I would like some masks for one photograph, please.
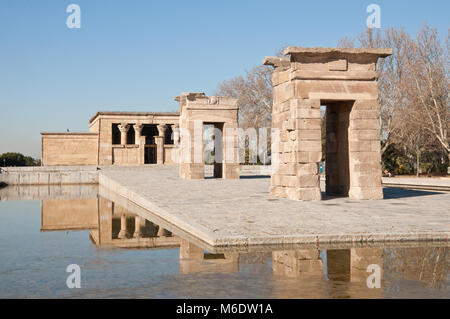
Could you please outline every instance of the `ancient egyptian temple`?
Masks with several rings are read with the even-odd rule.
[[[377,61],[392,54],[392,49],[360,48],[362,49],[289,47],[283,52],[287,57],[267,57],[263,63],[274,68],[272,76],[273,91],[271,157],[272,169],[270,191],[271,195],[297,200],[321,200],[319,164],[325,155],[326,194],[345,196],[355,199],[383,199],[381,176],[380,127],[380,108],[378,100]],[[239,179],[240,175],[239,150],[238,99],[216,96],[207,96],[203,93],[183,93],[174,99],[180,104],[180,112],[168,113],[142,112],[99,112],[89,121],[89,133],[42,133],[42,162],[44,166],[73,165],[116,165],[179,164],[179,176],[184,179],[201,179],[205,177],[204,136],[206,126],[214,127],[214,178]],[[322,137],[322,121],[326,122],[326,134]],[[326,141],[326,149],[322,149],[323,137]]]
[[[83,133],[66,132],[62,133],[42,133],[42,165],[47,166],[76,165],[131,165],[154,164],[172,164],[172,150],[179,139],[177,135],[179,116],[177,112],[170,113],[166,112],[98,112],[89,120],[89,132]]]

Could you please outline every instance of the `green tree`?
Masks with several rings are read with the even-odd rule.
[[[33,159],[32,157],[23,155],[24,154],[12,152],[8,152],[0,155],[0,166],[4,167],[11,166],[36,166],[40,165],[40,160]]]

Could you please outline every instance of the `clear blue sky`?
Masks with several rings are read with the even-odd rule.
[[[285,45],[306,46],[335,46],[342,36],[354,36],[365,29],[367,4],[374,3],[380,5],[382,28],[403,26],[414,35],[425,21],[438,28],[442,39],[446,37],[449,26],[450,1],[299,1],[213,1],[172,1],[128,0],[117,1],[95,0],[0,0],[0,152],[16,151],[39,158],[41,148],[40,131],[88,131],[88,119],[98,110],[149,111],[171,111],[179,109],[173,97],[184,91],[205,92],[210,95],[222,80],[242,74]],[[68,29],[66,25],[66,7],[73,2],[81,7],[81,29]]]

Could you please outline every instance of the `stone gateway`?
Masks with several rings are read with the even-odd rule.
[[[332,195],[341,195],[356,199],[382,199],[380,137],[380,110],[378,100],[377,73],[376,67],[378,59],[392,55],[392,49],[352,49],[287,47],[283,53],[291,58],[267,57],[262,64],[273,66],[274,70],[272,78],[273,92],[272,127],[274,133],[272,145],[272,169],[270,194],[295,200],[321,200],[318,166],[322,156],[321,117],[321,106],[326,106],[326,193]]]

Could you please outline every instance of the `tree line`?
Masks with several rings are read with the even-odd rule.
[[[0,167],[22,166],[40,166],[41,164],[41,160],[39,159],[35,159],[29,156],[26,156],[20,153],[8,152],[6,153],[0,154]]]

